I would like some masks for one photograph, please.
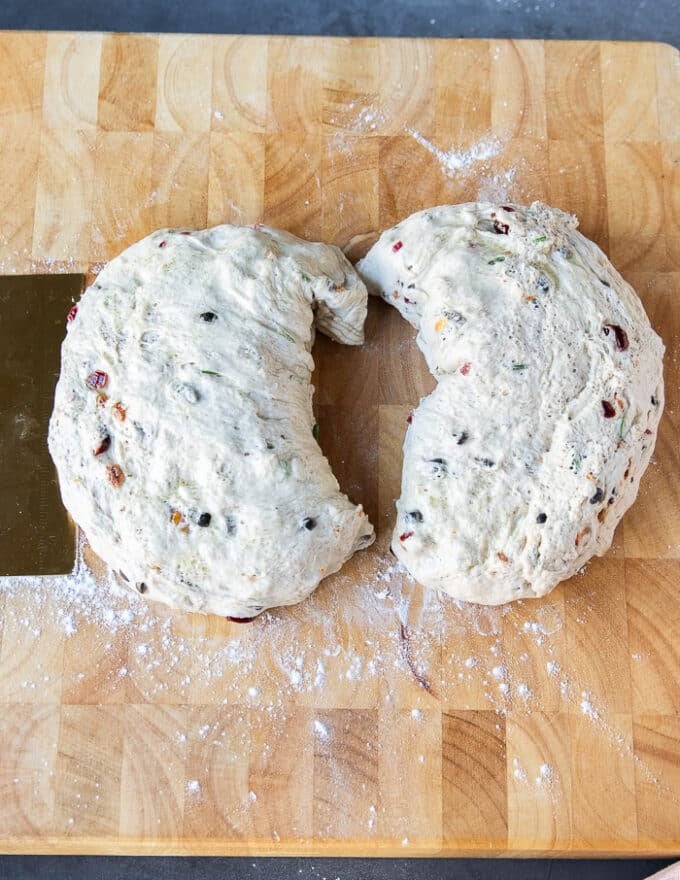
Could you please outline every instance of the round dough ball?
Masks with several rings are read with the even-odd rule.
[[[368,292],[338,248],[306,242],[270,228],[222,226],[202,231],[160,229],[110,261],[70,314],[49,432],[49,448],[57,468],[64,503],[98,555],[139,591],[173,606],[240,619],[251,618],[269,607],[297,603],[358,550],[374,541],[373,529],[362,508],[343,495],[315,439],[311,383],[314,325],[331,338],[354,346],[362,342]]]
[[[366,282],[418,329],[417,341],[438,384],[433,393],[421,401],[405,436],[402,490],[391,548],[418,581],[462,600],[495,605],[519,598],[542,596],[610,546],[615,527],[636,496],[641,476],[649,463],[663,406],[662,361],[664,346],[650,324],[640,300],[595,244],[576,231],[576,218],[537,202],[530,206],[479,204],[443,206],[419,212],[384,233],[357,268]]]

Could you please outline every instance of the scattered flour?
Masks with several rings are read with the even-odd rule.
[[[412,136],[418,143],[436,157],[446,175],[450,177],[454,177],[462,172],[465,173],[472,166],[482,161],[497,156],[503,148],[501,142],[495,138],[486,138],[479,141],[466,150],[456,150],[452,148],[448,151],[444,151],[436,146],[419,132],[411,128],[405,128],[406,132]]]

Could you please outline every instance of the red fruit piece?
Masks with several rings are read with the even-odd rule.
[[[509,234],[509,224],[500,222],[496,219],[494,219],[493,224],[493,231],[497,234]]]
[[[402,533],[399,538],[400,541],[405,541],[412,536],[413,536],[414,532],[412,531],[408,531],[403,533]]]
[[[86,384],[93,389],[98,389],[106,387],[108,380],[108,373],[98,370],[91,373],[86,379]]]
[[[399,239],[392,247],[392,251],[395,253],[399,251],[403,246],[403,242]]]
[[[616,411],[613,405],[609,401],[603,400],[601,401],[604,417],[608,419],[612,418],[616,415]]]
[[[117,488],[121,486],[125,480],[125,475],[120,467],[117,464],[107,465],[107,476],[108,480],[113,486]]]
[[[77,314],[78,310],[78,306],[77,305],[73,305],[69,311],[67,315],[67,322],[72,322],[75,318]]]
[[[603,328],[605,335],[609,335],[610,329],[614,334],[616,348],[620,351],[625,351],[629,346],[629,340],[626,331],[618,325],[609,324],[605,324]]]
[[[101,455],[109,449],[111,443],[111,439],[109,435],[105,435],[101,440],[98,446],[93,452],[94,455],[97,456]]]
[[[243,624],[251,622],[256,618],[252,617],[238,618],[240,617],[227,616],[226,619],[232,622],[239,623]]]
[[[465,376],[469,374],[471,366],[470,363],[466,362],[460,368],[460,373]]]

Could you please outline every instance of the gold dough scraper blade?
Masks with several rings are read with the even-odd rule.
[[[64,336],[67,313],[85,288],[85,276],[73,275],[0,276],[0,576],[62,574],[72,572],[75,558],[75,529],[61,501],[56,474],[47,446],[48,423],[52,408],[54,391],[60,368],[60,346]]]

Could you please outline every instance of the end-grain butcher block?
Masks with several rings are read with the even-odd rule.
[[[402,489],[392,549],[419,582],[465,600],[489,604],[544,595],[610,546],[615,527],[637,495],[640,479],[651,458],[663,405],[662,360],[664,348],[633,289],[621,277],[598,247],[576,230],[576,218],[536,202],[528,207],[469,203],[420,211],[384,233],[357,268],[368,284],[418,329],[418,343],[439,385],[414,412],[405,442]]]
[[[96,552],[129,583],[148,596],[182,608],[247,619],[270,607],[296,603],[313,591],[323,577],[339,569],[355,551],[373,542],[373,530],[362,508],[344,497],[315,439],[311,383],[314,325],[334,340],[353,345],[362,343],[367,300],[366,288],[337,247],[308,243],[271,228],[222,226],[203,231],[161,230],[138,242],[107,265],[70,314],[48,443],[57,468],[64,503]]]

